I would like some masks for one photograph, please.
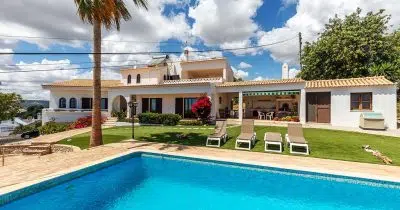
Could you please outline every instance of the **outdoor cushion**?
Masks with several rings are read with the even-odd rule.
[[[293,143],[303,144],[307,144],[307,142],[304,137],[294,136],[289,136],[290,142]]]
[[[253,134],[247,133],[241,133],[238,137],[237,139],[242,140],[252,140],[253,136]]]
[[[264,139],[265,141],[276,142],[282,142],[281,134],[280,133],[272,132],[267,132],[265,135],[266,139]]]
[[[215,133],[209,136],[211,138],[221,138],[226,134],[222,132],[218,132],[220,133]]]

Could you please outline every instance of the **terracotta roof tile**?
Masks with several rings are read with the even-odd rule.
[[[292,79],[274,80],[270,80],[252,81],[232,82],[225,82],[221,84],[218,84],[217,87],[226,87],[243,86],[262,85],[266,85],[281,84],[300,83],[306,82],[305,81],[301,79],[295,78],[296,79]]]
[[[387,79],[383,76],[376,76],[378,77],[373,77],[353,78],[344,79],[324,80],[317,80],[307,81],[306,84],[306,88],[323,88],[342,87],[350,87],[367,86],[371,86],[390,85],[394,85],[394,83]]]
[[[45,84],[41,85],[44,87],[92,87],[93,85],[93,83],[91,79],[72,79],[74,80],[70,80]],[[101,83],[102,87],[106,88],[119,86],[123,84],[119,81],[121,80],[102,80]]]

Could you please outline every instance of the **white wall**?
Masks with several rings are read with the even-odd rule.
[[[123,70],[121,71],[122,81],[121,81],[124,85],[133,85],[131,86],[138,85],[160,84],[163,80],[163,76],[167,73],[167,67],[150,67],[148,68],[143,68],[135,69]],[[128,75],[131,75],[131,83],[127,84],[127,81]],[[142,75],[140,76],[141,78],[140,83],[137,83],[137,76],[138,74]]]
[[[92,115],[92,112],[90,111],[75,111],[71,112],[67,111],[49,111],[45,109],[43,109],[42,112],[42,124],[44,124],[54,119],[55,122],[73,122],[77,120],[79,118],[88,116]],[[105,117],[109,117],[108,112],[102,112],[102,116]]]
[[[77,102],[77,109],[81,109],[82,105],[81,102],[81,98],[92,98],[93,96],[92,90],[88,89],[82,89],[76,90],[69,88],[68,91],[65,87],[65,89],[50,89],[50,97],[49,108],[55,109],[59,108],[59,99],[63,97],[66,99],[66,108],[69,108],[69,102],[70,98],[76,98]],[[108,92],[106,91],[102,91],[102,98],[107,98],[108,96]]]
[[[385,125],[390,129],[397,129],[397,122],[396,118],[397,114],[396,105],[396,88],[393,86],[376,86],[374,87],[362,87],[344,88],[322,89],[307,89],[306,92],[331,92],[331,124],[334,126],[355,127],[359,127],[359,120],[360,114],[364,111],[350,111],[350,94],[360,92],[372,92],[372,111],[382,113],[385,119]]]

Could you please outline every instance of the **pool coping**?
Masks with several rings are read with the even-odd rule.
[[[400,178],[395,177],[379,176],[366,173],[344,172],[324,169],[310,168],[298,166],[283,166],[279,164],[268,162],[255,161],[231,158],[218,157],[207,155],[183,154],[178,152],[168,151],[162,152],[158,150],[148,149],[131,149],[131,150],[114,155],[67,169],[56,172],[31,181],[24,182],[9,186],[0,188],[0,207],[3,205],[41,191],[71,180],[94,172],[134,157],[136,155],[165,156],[173,158],[209,162],[220,164],[225,164],[242,167],[246,167],[265,170],[266,169],[280,171],[287,171],[291,173],[308,174],[319,176],[340,178],[358,181],[373,182],[379,184],[385,184],[398,186],[400,189]]]

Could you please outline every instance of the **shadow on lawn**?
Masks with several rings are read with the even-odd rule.
[[[140,137],[139,140],[146,141],[162,143],[173,144],[179,144],[185,146],[205,146],[207,137],[207,135],[198,133],[192,133],[172,132],[164,132],[166,133],[162,133],[152,134],[149,136]]]

